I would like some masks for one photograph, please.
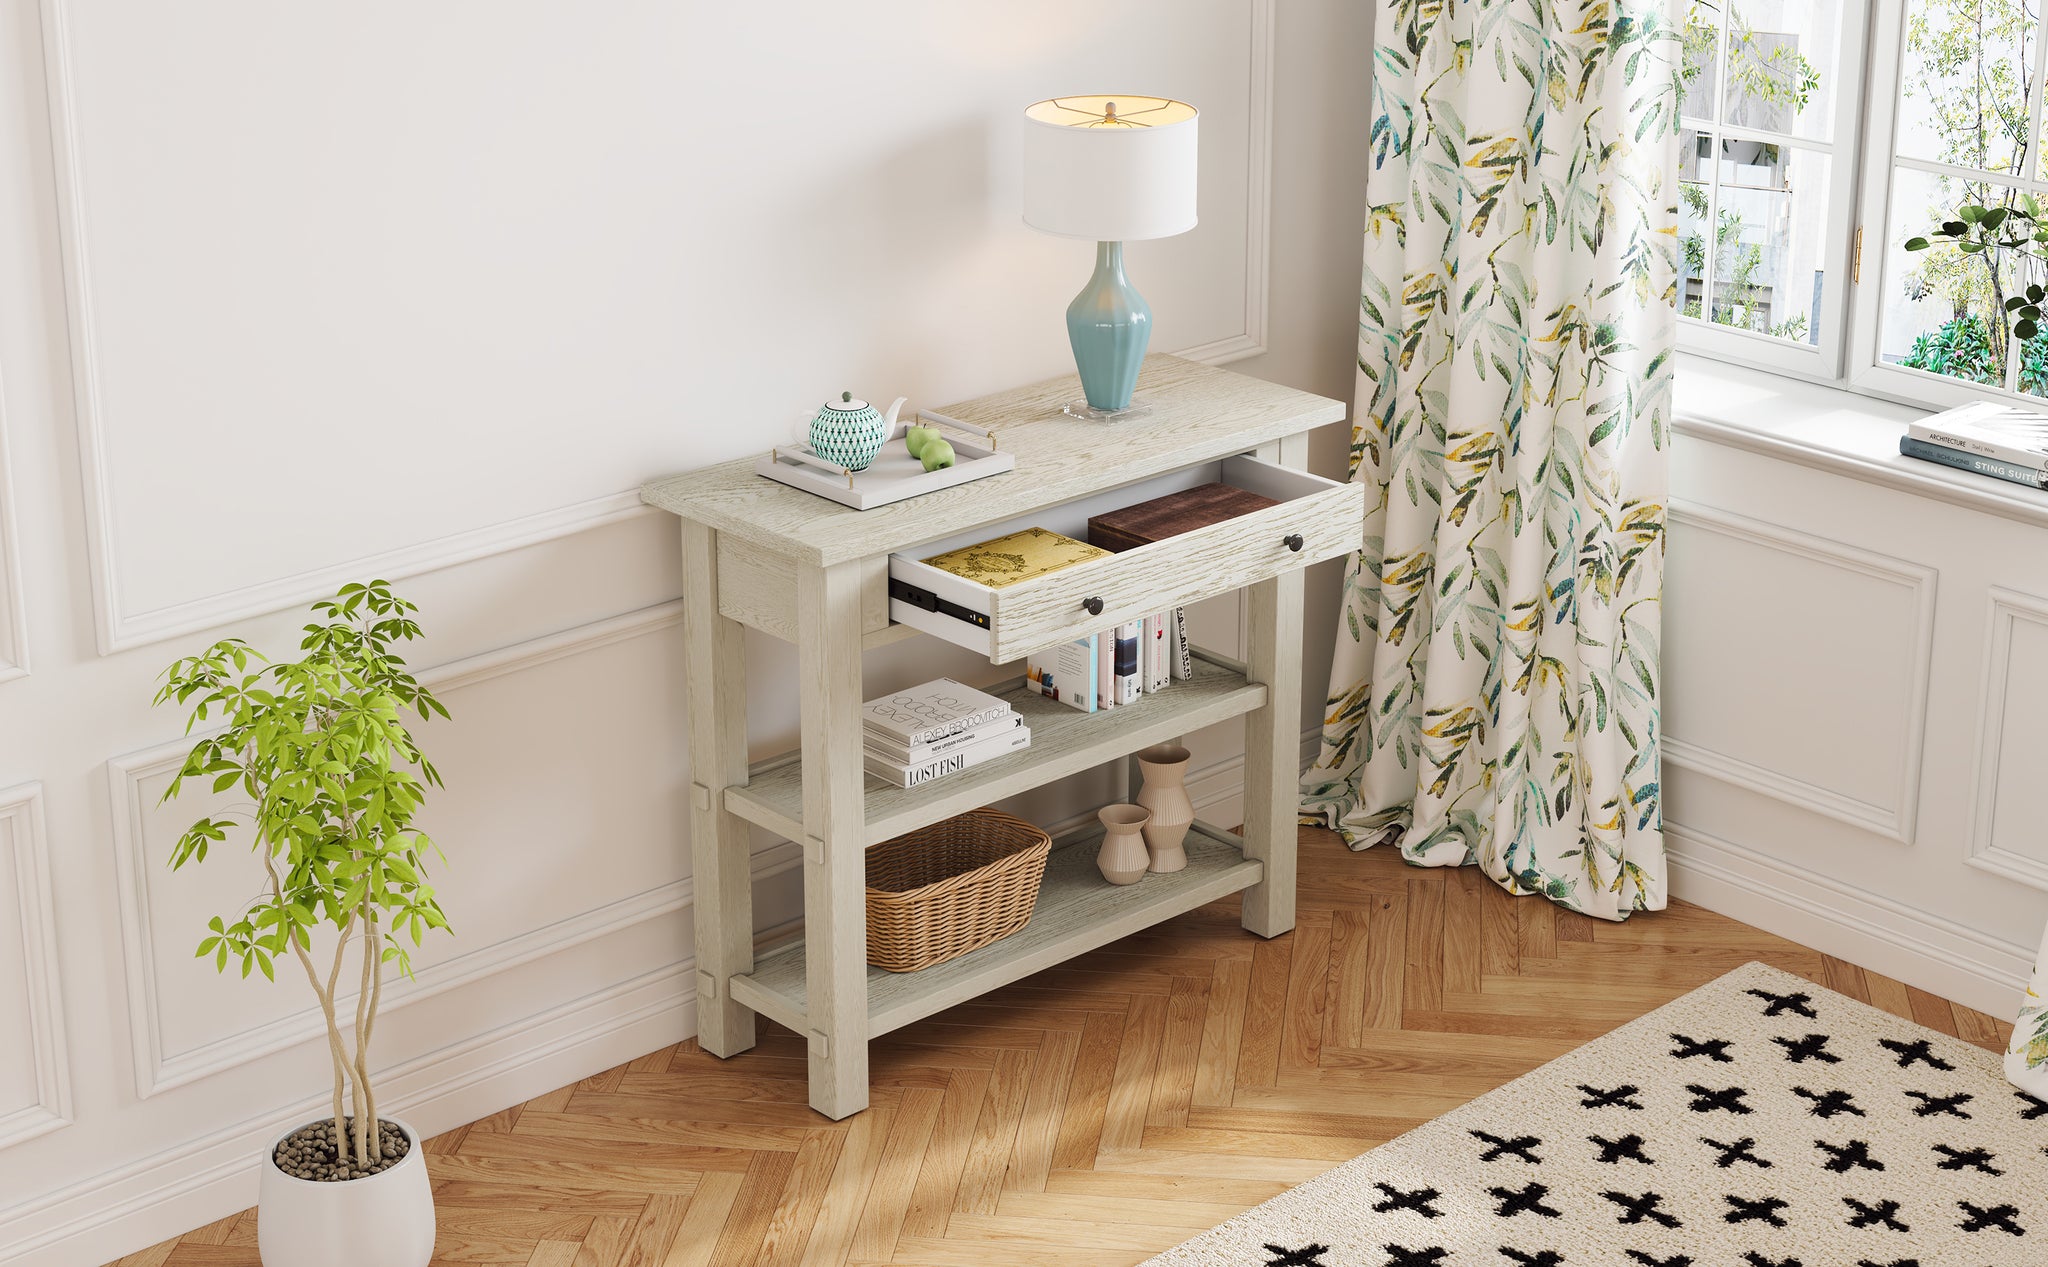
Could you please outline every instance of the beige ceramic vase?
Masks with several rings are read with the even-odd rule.
[[[1098,867],[1105,879],[1117,886],[1137,883],[1147,872],[1150,856],[1141,830],[1149,817],[1147,810],[1135,805],[1118,804],[1102,807],[1098,816],[1106,830],[1098,855]]]
[[[1142,771],[1142,786],[1135,801],[1151,815],[1142,832],[1150,854],[1149,870],[1158,873],[1177,872],[1188,864],[1183,842],[1194,818],[1194,810],[1184,785],[1190,757],[1189,749],[1179,745],[1163,744],[1144,749],[1136,755]]]

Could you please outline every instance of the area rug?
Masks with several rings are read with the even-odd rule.
[[[1999,1057],[1760,964],[1750,964],[1149,1261],[1149,1267],[1893,1267],[2048,1267],[2048,1104],[2017,1093],[2000,1075]]]

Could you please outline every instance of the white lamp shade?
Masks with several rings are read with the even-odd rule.
[[[1173,236],[1197,225],[1197,164],[1198,110],[1176,100],[1136,95],[1104,94],[1050,99],[1027,108],[1023,149],[1023,219],[1034,228],[1057,235],[1099,241],[1128,241]]]

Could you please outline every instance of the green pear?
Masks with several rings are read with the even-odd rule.
[[[921,458],[927,445],[940,438],[938,430],[932,427],[912,426],[906,429],[905,440],[906,446],[911,456]]]
[[[929,472],[951,467],[955,465],[955,453],[949,442],[935,435],[924,443],[918,455],[925,471]]]

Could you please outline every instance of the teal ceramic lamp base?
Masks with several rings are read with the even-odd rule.
[[[1077,417],[1107,421],[1135,418],[1150,412],[1142,402],[1134,402],[1133,392],[1150,337],[1152,315],[1150,307],[1125,276],[1122,242],[1099,242],[1095,273],[1067,309],[1067,327],[1086,402],[1068,404],[1064,412]]]

